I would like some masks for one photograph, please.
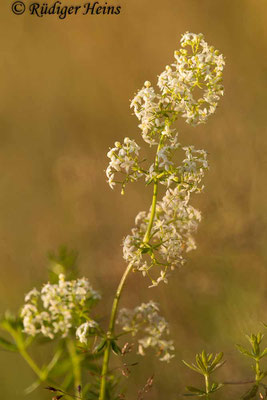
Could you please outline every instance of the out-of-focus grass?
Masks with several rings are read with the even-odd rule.
[[[211,169],[205,181],[206,191],[194,201],[202,211],[203,219],[197,237],[198,249],[190,255],[186,268],[173,274],[170,285],[151,290],[141,276],[133,275],[124,293],[123,303],[132,306],[151,298],[160,301],[162,311],[169,319],[177,350],[177,358],[166,367],[152,359],[141,359],[128,381],[130,388],[127,400],[136,399],[138,391],[150,374],[155,373],[155,386],[149,397],[155,400],[177,397],[183,390],[185,382],[192,383],[192,376],[180,362],[181,358],[189,360],[202,348],[214,352],[223,350],[228,361],[222,372],[227,379],[250,376],[250,368],[234,348],[234,343],[242,341],[243,334],[260,328],[260,321],[266,321],[266,238],[266,195],[267,140],[266,129],[266,44],[266,4],[264,0],[184,1],[151,1],[131,0],[123,5],[123,13],[118,16],[76,17],[62,22],[53,17],[39,19],[28,16],[14,17],[6,4],[1,4],[0,121],[1,125],[0,230],[0,309],[16,310],[22,302],[24,293],[47,279],[45,253],[63,243],[79,251],[81,270],[103,294],[103,312],[107,317],[113,293],[124,266],[121,254],[121,239],[131,228],[137,211],[149,208],[151,187],[144,191],[142,186],[132,185],[121,198],[119,191],[112,192],[105,182],[106,152],[112,143],[128,135],[141,142],[137,121],[131,114],[128,100],[147,78],[155,83],[156,77],[171,60],[181,34],[186,30],[204,33],[206,39],[226,55],[225,96],[217,112],[207,125],[193,129],[181,122],[178,126],[181,142],[205,148],[209,153]],[[1,400],[24,399],[22,391],[31,381],[31,372],[17,356],[1,352],[0,375]],[[48,394],[41,390],[29,396],[29,400],[48,398]]]

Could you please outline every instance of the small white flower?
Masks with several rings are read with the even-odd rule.
[[[145,350],[149,347],[154,348],[161,361],[169,362],[174,356],[172,353],[174,349],[173,341],[168,341],[164,339],[164,336],[169,335],[169,326],[165,319],[159,315],[159,310],[158,306],[155,302],[151,301],[148,303],[144,303],[132,310],[123,308],[119,312],[117,323],[122,326],[123,330],[131,332],[133,336],[140,334],[144,337],[138,338],[138,351],[137,353],[143,356],[145,355]]]
[[[82,343],[87,344],[88,338],[88,334],[90,329],[96,329],[98,325],[96,321],[90,320],[91,321],[87,321],[78,327],[76,331],[76,336],[78,340]]]
[[[36,288],[33,288],[25,297],[25,302],[27,302],[33,298],[34,298],[38,297],[40,293],[39,292]]]
[[[100,294],[94,290],[86,278],[79,279],[66,282],[64,274],[60,274],[58,284],[53,284],[49,283],[45,284],[40,292],[34,289],[27,294],[25,298],[26,303],[21,310],[21,316],[23,320],[24,330],[27,334],[34,336],[40,333],[52,339],[58,334],[62,337],[66,337],[71,329],[76,318],[84,308],[89,301],[91,305],[100,298]]]
[[[107,181],[112,189],[117,183],[121,183],[123,189],[126,184],[130,181],[135,181],[143,175],[139,169],[139,161],[138,159],[140,147],[136,143],[135,141],[130,139],[127,136],[124,140],[123,145],[119,142],[115,142],[115,147],[110,150],[107,155],[110,160],[109,164],[106,170]],[[120,173],[121,181],[115,177]]]

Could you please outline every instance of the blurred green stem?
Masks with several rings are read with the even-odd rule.
[[[210,398],[209,396],[210,388],[209,375],[207,374],[205,375],[205,379],[206,395],[206,400],[209,400]]]
[[[77,353],[74,342],[72,339],[68,339],[66,342],[69,353],[71,359],[73,372],[74,380],[75,391],[78,395],[79,393],[79,389],[78,389],[81,384],[81,374],[80,357]]]
[[[27,363],[35,373],[42,382],[46,380],[47,376],[45,372],[40,369],[34,361],[29,354],[25,349],[26,348],[20,348],[19,351],[21,355]]]
[[[113,337],[115,323],[118,307],[119,301],[127,278],[129,274],[135,265],[129,264],[126,269],[121,279],[116,292],[113,302],[108,330],[106,337],[107,337],[107,344],[105,349],[102,367],[101,379],[99,400],[105,400],[106,396],[106,389],[107,375],[110,355],[111,347],[111,341]],[[154,179],[153,195],[149,222],[144,236],[143,243],[149,243],[150,238],[156,211],[157,198],[158,188],[158,178]],[[161,137],[156,151],[155,161],[155,171],[159,170],[158,169],[158,153],[161,148],[164,138],[163,134]]]
[[[39,368],[35,362],[31,357],[27,351],[23,340],[20,332],[18,332],[10,327],[9,327],[8,331],[13,338],[17,346],[19,352],[23,358],[38,377],[42,382],[46,380],[47,376],[47,374]]]

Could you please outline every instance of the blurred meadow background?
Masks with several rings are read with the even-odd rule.
[[[198,378],[181,363],[181,358],[192,362],[195,352],[205,349],[211,352],[224,351],[227,363],[220,373],[226,381],[252,377],[249,362],[236,351],[234,343],[245,343],[244,334],[263,328],[261,322],[267,322],[267,184],[267,142],[266,119],[267,67],[267,4],[265,0],[164,0],[113,0],[123,7],[120,16],[72,16],[63,21],[55,17],[14,16],[10,9],[11,1],[2,2],[0,6],[1,33],[0,68],[0,313],[7,309],[15,311],[22,305],[25,293],[47,281],[47,251],[57,249],[62,243],[78,251],[80,274],[88,277],[94,287],[102,292],[103,298],[97,309],[107,318],[116,286],[125,266],[122,256],[121,240],[132,227],[137,213],[148,208],[151,200],[151,186],[145,188],[141,183],[129,185],[123,197],[118,190],[111,191],[106,182],[104,171],[107,165],[106,153],[115,140],[128,136],[143,145],[136,118],[129,109],[129,100],[147,79],[156,84],[156,77],[173,58],[173,51],[178,47],[180,35],[186,31],[203,33],[207,41],[226,56],[225,94],[216,113],[206,125],[193,128],[178,120],[180,142],[206,149],[209,154],[210,170],[206,176],[204,193],[194,198],[194,205],[202,211],[203,220],[197,234],[197,250],[189,254],[187,265],[173,274],[169,284],[153,289],[147,289],[149,282],[139,274],[132,274],[120,304],[133,307],[150,299],[159,300],[162,314],[169,320],[177,357],[167,366],[153,357],[138,358],[139,364],[124,384],[129,386],[127,400],[134,400],[148,377],[155,373],[155,385],[146,398],[153,400],[182,398],[185,384],[193,384]],[[33,374],[18,355],[0,351],[0,400],[49,399],[50,395],[41,388],[27,397],[22,392],[32,382]],[[232,398],[244,389],[230,387],[224,394]],[[40,350],[34,357],[42,359],[43,354]]]

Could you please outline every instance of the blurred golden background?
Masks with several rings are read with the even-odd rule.
[[[137,393],[151,374],[155,372],[155,386],[147,398],[157,400],[182,398],[185,384],[193,384],[197,377],[183,366],[181,359],[192,360],[196,351],[224,351],[227,362],[221,374],[226,380],[252,376],[249,364],[233,347],[236,342],[244,343],[243,334],[262,329],[261,321],[267,322],[266,268],[267,210],[267,143],[266,120],[267,64],[267,4],[265,0],[164,0],[131,0],[125,1],[113,0],[123,7],[119,16],[72,16],[63,21],[52,16],[40,18],[27,15],[16,16],[10,11],[11,1],[2,2],[0,6],[1,55],[0,70],[0,136],[0,313],[7,308],[15,312],[23,301],[24,293],[47,280],[47,251],[64,244],[79,251],[80,270],[103,295],[102,311],[107,318],[116,286],[125,266],[122,257],[121,240],[133,226],[136,213],[149,207],[151,196],[151,186],[144,190],[142,185],[131,184],[123,197],[119,189],[111,191],[105,181],[106,156],[109,146],[126,136],[142,141],[136,118],[129,109],[129,100],[147,79],[156,84],[156,77],[172,59],[182,32],[203,32],[207,41],[226,56],[225,94],[216,113],[206,125],[193,128],[180,121],[177,125],[181,142],[206,149],[209,153],[210,169],[205,180],[206,190],[194,199],[194,204],[202,211],[203,219],[197,235],[197,250],[191,253],[186,266],[173,274],[169,284],[147,290],[148,282],[138,274],[131,275],[121,303],[133,307],[151,298],[160,302],[162,313],[169,321],[176,348],[176,358],[167,366],[151,356],[141,360],[126,383],[130,385],[127,400],[137,399]],[[24,398],[23,390],[32,382],[33,374],[17,355],[0,351],[0,400],[18,400]],[[51,397],[41,389],[28,396],[28,400],[47,399]],[[233,391],[241,392],[243,388],[229,388],[226,392],[233,399]]]

